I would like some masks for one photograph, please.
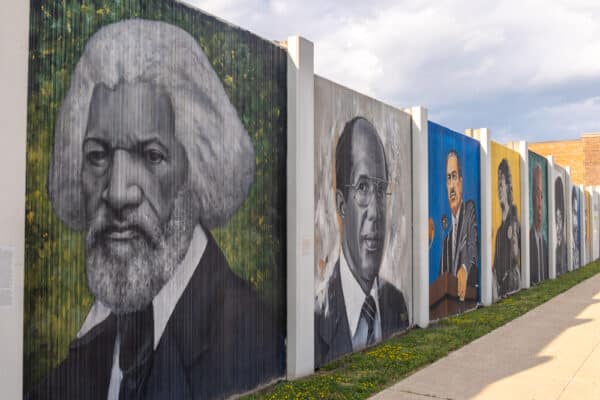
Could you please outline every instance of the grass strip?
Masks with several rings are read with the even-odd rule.
[[[424,329],[415,328],[367,350],[346,356],[323,367],[313,375],[296,381],[283,381],[256,393],[243,397],[246,400],[281,399],[365,399],[389,386],[417,370],[445,356],[451,352],[505,324],[581,282],[600,272],[600,260],[572,272],[567,273],[554,280],[548,280],[529,289],[521,291],[488,307],[483,307],[467,313],[442,320]]]

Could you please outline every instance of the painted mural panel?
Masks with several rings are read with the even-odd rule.
[[[68,2],[61,1],[31,2],[27,168],[24,354],[24,391],[29,398],[64,399],[148,398],[225,398],[254,388],[284,374],[285,349],[285,278],[286,52],[275,45],[176,2],[150,0],[142,2],[114,2],[111,7],[96,1]]]
[[[429,276],[430,290],[430,319],[434,320],[449,315],[459,313],[476,306],[479,298],[480,262],[480,149],[478,141],[429,121],[428,133],[429,207],[429,236],[430,258]]]
[[[594,190],[593,195],[593,214],[592,218],[594,225],[594,233],[593,242],[596,243],[596,246],[594,254],[594,260],[600,258],[600,242],[599,244],[600,236],[600,193],[596,190]]]
[[[581,238],[582,217],[581,208],[581,190],[576,186],[572,186],[571,195],[571,225],[572,229],[571,236],[572,258],[572,271],[582,266]]]
[[[567,219],[567,215],[569,195],[567,185],[567,174],[565,169],[555,164],[554,169],[555,183],[554,181],[555,199],[555,242],[555,257],[556,275],[557,277],[568,271],[568,252],[567,248],[568,242]]]
[[[492,141],[491,146],[492,228],[493,285],[492,290],[494,300],[504,297],[520,289],[521,285],[521,240],[520,223],[521,219],[520,204],[520,157],[519,153]]]
[[[539,283],[549,278],[548,227],[548,190],[547,186],[548,164],[546,159],[536,153],[528,151],[529,163],[529,178],[530,186],[529,190],[530,224],[530,280],[531,284]]]
[[[586,254],[588,254],[588,260],[591,261],[592,257],[592,207],[591,196],[590,191],[584,190],[585,196],[585,236],[586,250]]]
[[[412,296],[412,267],[411,118],[408,114],[321,78],[315,76],[315,364],[318,367],[347,353],[365,348],[407,328],[411,324]]]

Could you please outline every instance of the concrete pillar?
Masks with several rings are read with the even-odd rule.
[[[547,176],[548,182],[547,181],[548,193],[548,245],[549,279],[556,279],[556,232],[555,209],[555,190],[554,186],[555,176],[554,161],[553,156],[548,156],[548,172]]]
[[[529,202],[530,194],[529,171],[528,146],[526,141],[519,141],[518,148],[521,160],[520,174],[521,184],[521,241],[521,277],[522,279],[521,286],[524,290],[530,287],[530,242],[529,238],[530,222],[529,212],[530,214]]]
[[[312,43],[300,36],[289,37],[287,42],[288,52],[288,132],[287,155],[287,379],[294,379],[310,374],[314,371],[314,300],[315,296],[314,279],[314,97],[314,48]]]
[[[488,306],[492,304],[492,285],[493,281],[492,276],[492,203],[491,172],[491,132],[486,128],[479,129],[480,153],[480,169],[481,189],[480,187],[481,203],[480,210],[481,216],[481,301],[484,306]]]
[[[0,268],[2,279],[0,310],[0,383],[2,390],[2,398],[11,399],[22,398],[23,344],[24,255],[25,221],[26,141],[28,70],[29,16],[29,1],[13,1],[3,6],[0,15],[0,48],[2,52],[0,59],[0,74],[2,81],[0,95],[0,120],[2,124],[2,132],[0,136],[0,182],[2,182],[0,216]]]
[[[413,200],[412,208],[413,222],[413,312],[415,324],[422,328],[427,327],[429,322],[429,259],[428,218],[429,214],[428,197],[428,124],[427,109],[420,107],[414,107],[409,110],[412,117],[412,166]]]

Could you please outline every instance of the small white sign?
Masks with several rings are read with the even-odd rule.
[[[5,306],[12,306],[13,298],[13,292],[14,262],[13,264],[14,256],[14,249],[7,247],[0,247],[0,307]]]

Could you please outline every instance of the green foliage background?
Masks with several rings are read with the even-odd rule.
[[[165,0],[54,0],[48,1],[32,0],[30,15],[29,87],[27,144],[26,229],[24,350],[24,392],[28,390],[53,369],[67,354],[69,343],[75,336],[93,301],[86,287],[82,234],[69,230],[54,214],[46,186],[48,169],[52,148],[55,119],[62,100],[69,86],[71,74],[90,36],[103,26],[123,19],[140,18],[164,21],[180,27],[195,37],[211,62],[254,143],[256,155],[256,176],[249,197],[226,226],[212,232],[235,272],[249,281],[273,308],[280,330],[285,330],[285,191],[286,83],[287,56],[284,50],[271,43],[176,2]]]

